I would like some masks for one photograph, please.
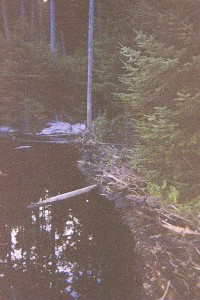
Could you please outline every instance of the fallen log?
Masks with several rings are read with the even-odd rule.
[[[60,140],[56,140],[58,141],[54,140],[55,141],[51,140],[37,140],[25,139],[21,139],[17,138],[14,140],[21,143],[36,144],[69,144],[69,140],[64,140],[66,139]]]
[[[27,208],[31,209],[36,208],[42,206],[53,204],[53,203],[61,201],[74,197],[84,194],[89,192],[97,187],[97,185],[92,185],[90,186],[76,190],[66,193],[55,196],[36,203],[30,204]]]
[[[141,198],[143,199],[134,196],[132,195],[126,195],[126,199],[133,201],[131,202],[134,203],[146,206],[151,208],[155,208],[159,209],[160,207],[160,205],[156,203],[148,202],[148,198]]]
[[[183,228],[184,227],[175,226],[163,220],[161,224],[163,227],[168,229],[178,234],[180,234],[184,236],[187,235],[195,235],[199,236],[200,234],[200,232],[191,230],[189,227]]]

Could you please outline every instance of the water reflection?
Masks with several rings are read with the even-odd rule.
[[[66,182],[61,178],[54,178],[53,183],[49,184],[49,177],[45,182],[43,177],[43,187],[33,184],[40,181],[37,174],[37,181],[32,173],[25,180],[31,184],[32,191],[29,186],[24,186],[22,191],[18,194],[17,203],[12,201],[15,199],[7,189],[7,182],[4,187],[3,213],[0,223],[1,228],[0,263],[0,299],[7,300],[11,299],[22,300],[78,299],[93,300],[97,299],[112,300],[139,299],[141,283],[134,264],[137,258],[134,253],[134,245],[127,229],[120,223],[111,206],[106,200],[94,194],[79,198],[52,206],[46,206],[35,210],[31,212],[24,208],[24,203],[27,203],[27,195],[32,202],[33,195],[39,191],[41,200],[56,194],[54,185],[57,179],[62,193],[66,186]],[[24,173],[23,165],[15,171]],[[16,190],[16,185],[12,187],[12,192]],[[52,167],[46,164],[46,170]],[[22,182],[16,184],[23,187]],[[34,171],[32,160],[32,167]]]

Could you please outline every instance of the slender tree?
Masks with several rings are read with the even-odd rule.
[[[10,40],[10,32],[8,18],[7,7],[6,2],[5,0],[1,0],[1,9],[2,13],[3,21],[5,36],[7,40]]]
[[[55,54],[56,50],[56,27],[55,10],[55,0],[50,0],[50,40],[51,50],[52,54]]]
[[[89,22],[88,41],[88,74],[87,93],[87,131],[90,131],[91,127],[92,119],[92,80],[93,60],[93,41],[94,21],[94,0],[90,0],[89,3]]]
[[[25,16],[25,7],[24,0],[20,0],[20,16],[23,17]]]

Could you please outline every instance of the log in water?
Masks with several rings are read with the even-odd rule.
[[[59,195],[49,198],[43,201],[40,201],[36,203],[32,204],[28,206],[29,209],[36,208],[42,206],[49,205],[55,203],[59,201],[64,201],[62,200],[70,199],[89,192],[93,190],[98,186],[96,185],[92,185],[90,186],[73,191]]]

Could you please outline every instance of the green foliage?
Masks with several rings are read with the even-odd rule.
[[[172,48],[166,48],[163,44],[159,42],[152,36],[148,37],[140,32],[138,32],[135,40],[136,46],[133,50],[131,47],[122,47],[121,51],[121,55],[124,59],[123,67],[125,71],[122,77],[120,77],[120,81],[123,87],[128,92],[118,93],[118,96],[124,105],[128,105],[132,110],[136,114],[142,115],[152,110],[155,105],[159,106],[162,96],[164,101],[170,101],[169,94],[165,93],[171,83],[171,79],[174,75],[178,61],[178,53]]]
[[[98,116],[92,123],[91,132],[91,136],[95,142],[104,142],[108,140],[108,137],[110,133],[112,128],[111,123],[107,118],[106,115],[106,113],[103,114]]]
[[[118,54],[120,47],[120,43],[126,43],[129,39],[127,32],[130,32],[130,26],[129,22],[132,16],[129,16],[129,5],[124,5],[124,0],[107,1],[109,0],[104,0],[100,1],[96,1],[95,33],[94,52],[93,92],[95,101],[95,111],[97,112],[106,110],[109,118],[115,118],[121,111],[121,106],[116,102],[113,94],[119,90],[118,79],[121,73],[121,63],[119,59]]]
[[[44,106],[44,105],[39,102],[35,101],[35,99],[26,98],[21,101],[21,118],[23,121],[24,122],[23,127],[28,131],[38,131],[41,127],[43,125],[48,121],[45,107]],[[31,129],[30,127],[31,125]]]
[[[118,10],[114,6],[112,17],[109,13],[109,4],[108,0],[104,0],[98,4],[99,13],[96,21],[98,34],[95,44],[94,95],[107,111],[108,119],[115,119],[115,125],[106,137],[111,141],[116,140],[130,147],[129,141],[135,144],[132,158],[133,163],[157,188],[157,192],[169,202],[188,201],[200,193],[199,181],[200,162],[199,155],[200,138],[199,133],[200,98],[199,93],[200,59],[199,18],[197,12],[194,17],[194,4],[196,12],[200,10],[200,5],[191,0],[183,1],[165,0],[157,1],[151,0],[133,1],[125,7],[121,0],[117,1]],[[120,55],[116,56],[120,44],[122,44]],[[133,142],[137,133],[137,143]],[[122,61],[122,69],[118,68]]]
[[[45,121],[58,111],[67,113],[68,115],[79,116],[79,119],[85,119],[84,113],[86,104],[86,82],[87,78],[86,67],[86,53],[81,51],[74,53],[74,55],[62,57],[58,53],[56,62],[52,63],[51,53],[48,44],[27,41],[26,25],[23,32],[21,23],[17,32],[12,35],[12,39],[8,42],[3,38],[1,38],[0,55],[0,64],[1,68],[0,81],[0,88],[1,96],[0,103],[1,107],[0,118],[0,124],[9,125],[26,130],[37,130]],[[26,127],[29,122],[29,129]]]
[[[22,114],[29,111],[30,116],[35,119],[34,123],[40,123],[41,120],[45,118],[44,101],[45,97],[42,93],[44,85],[47,79],[47,69],[50,62],[50,55],[48,55],[48,50],[44,48],[42,49],[37,45],[22,40],[17,36],[13,36],[12,40],[8,43],[3,40],[1,50],[0,48],[1,56],[0,63],[2,71],[0,75],[0,87],[1,95],[0,104],[2,108],[0,118],[0,123],[7,123],[18,127],[22,125],[23,119],[27,117]]]
[[[159,185],[154,183],[149,182],[148,186],[148,190],[151,196],[159,197],[163,199],[165,199],[166,202],[172,204],[176,204],[179,202],[180,198],[180,193],[176,186],[168,185],[166,180],[162,180],[164,181]]]
[[[131,22],[132,27],[137,30],[144,32],[148,35],[154,35],[160,42],[164,43],[167,47],[172,46],[177,49],[181,49],[184,47],[189,45],[194,30],[193,25],[188,17],[190,11],[192,17],[192,7],[184,6],[184,1],[163,0],[159,1],[151,0],[143,0],[138,2],[135,6],[130,8],[130,14],[134,14],[134,18],[132,18]],[[191,4],[193,0],[185,0]]]
[[[182,215],[184,215],[188,218],[190,218],[194,219],[194,220],[198,218],[199,220],[200,214],[199,215],[200,207],[200,196],[197,197],[193,199],[188,199],[188,201],[184,203],[182,203],[176,204],[177,211],[176,212]]]
[[[109,142],[117,144],[122,144],[127,147],[129,147],[133,145],[136,141],[136,139],[134,131],[132,130],[129,122],[130,122],[129,118],[125,117],[123,116],[125,115],[120,115],[112,119],[108,117],[106,112],[102,113],[104,114],[99,114],[97,118],[92,122],[91,135],[92,139],[97,142]],[[131,138],[130,135],[130,130],[132,133]]]
[[[199,76],[200,56],[183,58],[186,48],[178,51],[172,47],[168,47],[152,36],[149,37],[138,31],[133,43],[135,47],[122,47],[121,53],[124,63],[123,62],[124,74],[120,78],[122,92],[116,95],[128,112],[132,111],[132,125],[138,136],[138,143],[134,152],[133,163],[140,170],[152,181],[156,183],[158,193],[162,194],[167,199],[176,204],[179,198],[182,201],[191,199],[199,194],[200,188],[200,161],[199,157],[200,135],[200,125],[198,120],[200,111],[199,81],[197,79]],[[167,185],[162,187],[164,181]]]

